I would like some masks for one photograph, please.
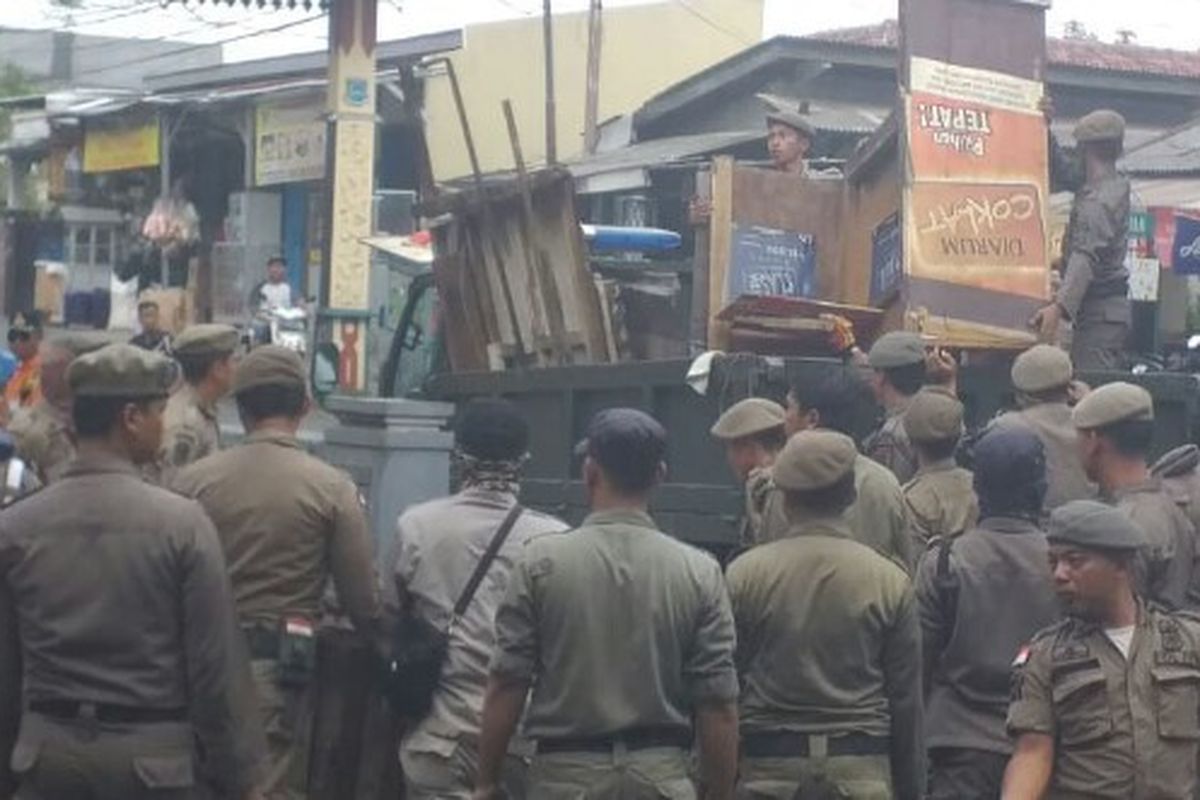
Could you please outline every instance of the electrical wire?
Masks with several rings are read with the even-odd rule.
[[[711,18],[691,5],[688,0],[674,0],[680,7],[706,24],[713,29],[727,35],[746,46],[754,46],[757,42],[748,39],[711,19]]]

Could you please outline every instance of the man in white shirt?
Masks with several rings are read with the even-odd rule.
[[[274,308],[291,308],[293,304],[292,289],[287,280],[287,267],[286,260],[281,256],[271,256],[267,263],[267,279],[260,287],[259,292],[261,299],[261,305],[264,310]]]

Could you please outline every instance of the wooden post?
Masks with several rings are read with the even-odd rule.
[[[555,96],[552,0],[543,0],[543,21],[545,96],[545,116],[546,162],[551,165],[557,163],[556,107]]]
[[[588,21],[588,44],[586,86],[584,132],[584,153],[591,154],[595,152],[598,142],[598,113],[602,39],[602,0],[591,0]]]

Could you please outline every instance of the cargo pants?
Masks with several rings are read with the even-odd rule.
[[[400,753],[401,767],[405,783],[405,800],[470,800],[478,773],[478,742],[465,738],[449,739],[418,732],[402,742]],[[503,767],[501,782],[504,796],[510,800],[525,800],[528,764],[526,759],[510,753]]]
[[[280,668],[277,660],[251,660],[251,670],[259,714],[266,737],[268,750],[263,789],[264,800],[306,800],[308,795],[309,759],[314,718],[315,680],[310,680],[306,686],[283,686],[280,681]]]
[[[607,752],[544,753],[535,756],[530,770],[528,800],[696,800],[697,792],[689,776],[690,764],[688,753],[682,749],[666,747],[629,750],[620,743]]]
[[[1125,370],[1128,359],[1127,349],[1131,326],[1131,313],[1128,300],[1123,297],[1110,297],[1086,302],[1075,321],[1070,350],[1071,359],[1076,371],[1114,371]]]
[[[887,755],[846,755],[821,757],[742,758],[740,766],[737,796],[740,800],[889,800],[893,797],[890,761]]]

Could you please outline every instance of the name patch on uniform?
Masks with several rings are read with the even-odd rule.
[[[1158,665],[1185,666],[1200,667],[1200,656],[1193,650],[1164,650],[1154,652],[1154,663]]]
[[[1091,654],[1090,649],[1085,643],[1072,641],[1068,641],[1058,643],[1053,647],[1051,655],[1052,661],[1057,662],[1065,662],[1079,660],[1089,658]]]

